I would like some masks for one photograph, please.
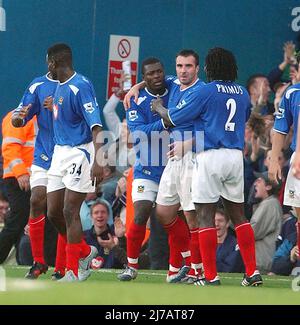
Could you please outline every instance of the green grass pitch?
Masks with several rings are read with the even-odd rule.
[[[121,270],[106,270],[94,271],[87,281],[79,283],[56,283],[50,280],[52,269],[35,281],[23,279],[28,268],[7,266],[5,270],[5,283],[0,279],[0,289],[3,290],[5,284],[6,291],[0,291],[0,305],[7,304],[49,304],[62,305],[75,304],[82,305],[86,304],[111,305],[175,305],[232,304],[237,305],[254,304],[273,305],[296,304],[300,304],[300,291],[292,290],[292,277],[264,276],[264,285],[260,287],[241,287],[240,282],[243,274],[220,274],[222,285],[218,287],[201,287],[183,284],[169,284],[165,282],[166,271],[141,270],[136,280],[129,282],[121,282],[117,280],[116,275]]]

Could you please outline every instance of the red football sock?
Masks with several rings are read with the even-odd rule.
[[[256,270],[256,266],[255,243],[255,239],[253,230],[249,222],[247,222],[235,226],[236,235],[237,237],[237,241],[245,267],[246,272],[247,276],[251,276],[254,272]]]
[[[88,256],[90,254],[91,250],[90,244],[89,246],[83,238],[80,244],[81,246],[80,258],[84,258]]]
[[[29,232],[32,251],[32,255],[35,262],[39,262],[40,263],[45,264],[44,255],[44,235],[45,215],[43,214],[36,218],[30,218],[29,221]]]
[[[297,234],[297,242],[299,253],[300,251],[300,223],[298,220],[297,227],[298,227],[297,231],[298,229]]]
[[[57,245],[56,253],[55,270],[53,271],[57,272],[58,271],[63,275],[65,274],[66,262],[66,250],[67,240],[66,235],[64,235],[58,234]]]
[[[216,257],[217,241],[217,234],[216,229],[211,227],[212,228],[199,228],[199,232],[198,236],[200,248],[203,264],[205,274],[205,278],[208,280],[213,280],[217,275]]]
[[[172,245],[173,238],[170,236],[168,236],[169,252],[169,269],[168,274],[170,275],[178,273],[178,272],[182,266],[183,262],[183,258],[180,251],[176,246]]]
[[[129,230],[127,234],[127,252],[128,266],[135,267],[133,268],[138,268],[138,260],[140,253],[141,247],[145,236],[146,230],[146,225],[141,225],[135,224],[134,220],[130,226]]]
[[[189,230],[185,222],[181,218],[177,217],[169,224],[165,225],[164,224],[164,228],[167,232],[169,237],[168,239],[170,252],[169,263],[172,267],[176,268],[180,268],[182,265],[182,258],[186,259],[185,260],[185,265],[190,266],[191,262],[190,257],[190,249],[189,251],[190,239]]]
[[[199,228],[192,228],[194,229],[190,229],[190,243],[191,259],[191,263],[194,264],[201,264],[202,262],[199,246],[198,234]]]
[[[75,275],[78,276],[78,271],[80,254],[81,250],[81,243],[67,243],[66,248],[66,264],[67,270],[72,270]]]

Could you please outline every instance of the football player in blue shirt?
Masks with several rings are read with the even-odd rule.
[[[134,141],[134,147],[136,151],[136,159],[134,167],[134,178],[132,186],[132,198],[134,206],[134,219],[129,229],[127,236],[127,254],[128,264],[126,268],[118,277],[120,281],[129,281],[135,279],[137,275],[138,264],[138,260],[142,243],[144,239],[146,230],[146,224],[151,214],[158,190],[158,185],[165,166],[163,151],[163,143],[166,149],[169,142],[169,134],[165,129],[162,120],[159,115],[151,112],[150,106],[151,100],[159,96],[166,105],[169,97],[164,78],[164,69],[162,63],[156,58],[148,58],[142,62],[142,73],[145,84],[145,88],[140,91],[138,99],[136,104],[131,98],[131,104],[126,113],[127,123]]]
[[[203,150],[197,154],[195,165],[192,176],[192,199],[195,204],[199,226],[199,242],[206,279],[198,281],[194,284],[205,285],[219,285],[220,281],[217,274],[216,261],[217,236],[214,222],[214,218],[219,198],[222,197],[224,206],[236,229],[237,239],[246,269],[246,273],[242,282],[244,286],[256,286],[262,284],[262,278],[256,269],[255,248],[255,242],[253,230],[244,215],[243,208],[244,197],[243,192],[243,154],[245,126],[250,114],[250,102],[249,95],[245,88],[235,83],[237,76],[237,67],[235,59],[231,52],[221,48],[214,48],[209,51],[205,61],[205,71],[209,83],[202,87],[192,107],[183,102],[180,106],[165,109],[158,100],[152,103],[152,108],[162,116],[167,126],[176,126],[194,120],[195,131],[203,131],[204,139]],[[198,132],[194,141],[197,142]]]
[[[20,127],[24,125],[35,116],[37,116],[38,132],[35,144],[34,157],[33,163],[31,169],[30,182],[31,192],[30,207],[29,230],[30,239],[34,263],[25,277],[29,279],[35,279],[47,271],[48,267],[45,262],[44,255],[44,238],[45,212],[47,208],[46,195],[46,190],[48,179],[47,172],[50,167],[54,146],[53,130],[52,113],[47,106],[58,85],[58,81],[52,79],[49,72],[45,75],[34,79],[30,84],[24,94],[19,106],[15,111],[12,117],[12,124],[16,127]],[[64,266],[60,266],[59,261],[63,260],[65,265],[65,248],[60,249],[62,238],[60,235],[58,239],[57,255],[55,271],[51,278],[56,279],[61,278],[64,273]]]
[[[86,194],[95,190],[92,181],[99,183],[103,177],[103,154],[100,149],[103,144],[101,135],[102,127],[99,109],[92,84],[88,79],[74,71],[72,63],[72,52],[69,46],[65,44],[56,44],[49,48],[47,52],[48,68],[53,77],[59,81],[53,100],[53,122],[55,146],[51,164],[48,174],[47,196],[48,214],[50,219],[62,235],[66,234],[67,243],[66,250],[67,263],[66,267],[67,271],[64,277],[59,281],[66,282],[72,282],[86,279],[90,274],[89,266],[92,260],[97,254],[96,248],[86,244],[83,239],[82,228],[79,215],[80,208]],[[62,219],[60,211],[63,211],[64,219]]]
[[[157,202],[157,217],[164,227],[169,237],[170,256],[169,263],[169,269],[167,277],[167,282],[178,282],[182,280],[188,272],[194,278],[201,274],[201,257],[199,253],[198,242],[198,224],[196,218],[195,210],[190,191],[192,178],[191,172],[193,168],[193,153],[189,151],[182,159],[169,159],[160,181],[156,202]],[[168,78],[167,82],[170,93],[168,107],[179,107],[179,109],[185,105],[189,107],[194,107],[194,103],[204,83],[198,79],[199,65],[199,56],[194,50],[181,50],[176,57],[176,68],[177,78]],[[171,138],[175,141],[183,141],[192,137],[194,126],[193,121],[191,120],[183,123],[172,129]],[[184,221],[178,217],[178,211],[181,206],[190,229],[190,233]],[[185,266],[181,268],[182,264],[182,258],[185,258]],[[127,96],[135,95],[135,92],[129,92]],[[191,261],[193,263],[192,268],[190,271]],[[161,97],[157,101],[162,102]]]
[[[276,116],[273,130],[275,131],[273,135],[270,165],[268,170],[270,179],[277,182],[281,179],[281,170],[279,162],[279,155],[284,145],[285,138],[293,125],[294,128],[291,148],[294,152],[291,159],[291,167],[287,176],[284,194],[284,204],[295,208],[298,220],[297,227],[298,227],[297,244],[299,249],[300,245],[300,180],[298,179],[299,175],[299,136],[298,138],[299,130],[299,114],[300,92],[300,53],[297,57],[298,66],[296,80],[297,78],[298,83],[291,86],[287,89],[279,105],[279,114]]]

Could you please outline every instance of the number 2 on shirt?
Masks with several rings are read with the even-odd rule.
[[[225,131],[235,132],[235,123],[231,121],[234,116],[236,112],[236,101],[233,99],[231,98],[227,100],[226,105],[227,106],[227,110],[230,110],[228,119],[227,120],[225,124]]]

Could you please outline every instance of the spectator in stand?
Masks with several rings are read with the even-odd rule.
[[[282,97],[285,91],[288,87],[291,84],[289,83],[284,83],[278,82],[274,87],[275,93],[274,104],[275,110],[275,114],[278,114],[279,110],[279,104]]]
[[[275,275],[273,274],[282,275],[290,275],[292,269],[295,265],[296,259],[291,261],[291,252],[293,248],[297,242],[297,217],[293,214],[296,212],[290,211],[290,213],[284,215],[283,224],[282,222],[281,232],[278,237],[277,244],[277,248],[275,253],[273,257],[271,272],[268,273],[268,275]]]
[[[115,235],[113,226],[108,225],[108,221],[110,210],[108,205],[103,201],[98,201],[91,206],[91,216],[93,223],[92,228],[84,232],[84,236],[87,243],[88,244],[97,248],[98,254],[92,262],[92,266],[97,264],[95,259],[100,263],[104,263],[100,267],[108,268],[112,268],[114,261],[113,252],[113,248],[118,245],[118,240]]]
[[[134,164],[135,158],[135,153],[132,146],[128,142],[129,133],[126,118],[122,119],[122,122],[116,110],[118,105],[123,97],[127,93],[124,89],[124,76],[122,72],[120,79],[119,86],[111,96],[107,102],[103,109],[103,115],[108,129],[111,133],[109,139],[109,143],[111,143],[109,150],[109,155],[111,159],[115,158],[114,161],[117,169],[121,174],[127,169]]]
[[[127,261],[125,246],[120,245],[119,241],[125,234],[125,232],[121,232],[116,220],[114,227],[107,224],[110,211],[109,205],[103,201],[99,200],[91,207],[91,214],[93,225],[91,229],[84,232],[85,239],[88,244],[98,248],[98,255],[92,260],[91,267],[95,269],[104,268],[123,268]],[[142,267],[146,269],[149,265],[149,258],[144,256],[146,254],[143,254],[142,263]]]
[[[217,272],[244,272],[244,268],[242,259],[240,253],[236,238],[229,230],[230,222],[229,218],[222,209],[217,209],[215,216],[215,224],[217,232],[217,244],[218,242],[217,251]]]
[[[103,179],[99,185],[97,189],[97,196],[109,202],[110,205],[112,205],[114,200],[115,200],[115,194],[118,182],[122,175],[121,173],[117,171],[115,166],[109,163],[107,165],[103,167]]]
[[[271,90],[269,81],[267,77],[263,74],[258,73],[258,74],[251,75],[247,81],[247,85],[246,87],[250,95],[251,102],[252,106],[252,111],[259,113],[262,115],[268,115],[274,113],[274,105],[268,101]]]
[[[275,87],[278,82],[287,82],[291,81],[293,78],[293,76],[289,74],[292,72],[293,74],[294,68],[290,68],[297,63],[296,60],[294,53],[295,53],[295,45],[292,41],[288,41],[284,43],[283,50],[283,61],[274,69],[268,74],[268,78],[270,85],[271,89],[275,92]],[[285,77],[285,71],[289,66],[290,70],[287,77],[286,75]]]
[[[80,215],[82,226],[83,231],[88,230],[93,226],[91,215],[91,206],[100,200],[105,202],[109,207],[109,215],[108,224],[111,225],[113,224],[113,217],[112,208],[109,202],[103,199],[98,197],[96,193],[87,193],[86,197],[81,206],[80,213]]]
[[[281,229],[282,217],[282,209],[278,200],[277,196],[276,196],[279,190],[279,186],[273,182],[272,183],[268,177],[268,172],[256,173],[257,178],[255,182],[255,198],[263,200],[258,204],[257,208],[251,218],[250,222],[254,231],[255,239],[257,267],[264,273],[271,271],[272,260],[276,249],[276,241]]]

